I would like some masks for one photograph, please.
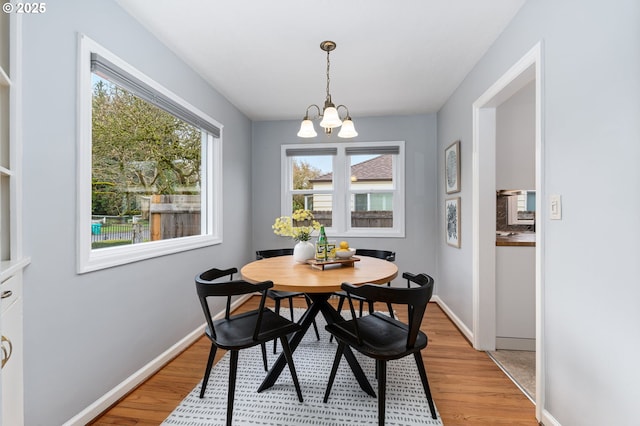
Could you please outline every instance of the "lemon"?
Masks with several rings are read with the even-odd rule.
[[[342,241],[339,243],[339,247],[342,249],[348,249],[349,247],[349,245],[347,241]]]

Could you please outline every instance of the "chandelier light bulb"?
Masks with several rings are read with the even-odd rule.
[[[338,133],[338,137],[343,138],[351,138],[357,136],[358,134],[350,117],[348,117],[342,122],[342,126],[340,132]]]
[[[335,128],[341,126],[342,122],[339,116],[336,107],[331,106],[324,109],[322,122],[320,122],[320,126],[324,128]]]
[[[313,122],[307,118],[302,121],[300,129],[298,133],[297,134],[298,137],[307,138],[316,137],[317,135],[313,125]]]

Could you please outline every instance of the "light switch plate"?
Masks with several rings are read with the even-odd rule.
[[[561,196],[556,194],[557,195],[550,195],[549,200],[549,216],[551,220],[561,220],[562,216],[562,209]]]

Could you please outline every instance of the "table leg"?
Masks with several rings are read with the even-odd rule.
[[[310,293],[308,295],[312,302],[311,306],[306,310],[300,321],[301,329],[290,338],[289,343],[293,353],[320,311],[329,325],[344,318],[327,302],[331,294],[324,294]],[[344,353],[345,358],[350,366],[361,388],[369,395],[375,396],[375,393],[362,369],[350,348],[346,347]],[[287,363],[283,353],[280,355],[268,373],[258,390],[260,392],[273,386]]]

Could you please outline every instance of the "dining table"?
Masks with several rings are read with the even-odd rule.
[[[288,338],[292,352],[296,349],[317,315],[321,313],[328,324],[345,320],[329,302],[331,295],[341,290],[341,285],[346,282],[356,285],[369,283],[376,284],[385,284],[397,277],[398,269],[394,263],[385,260],[367,256],[356,256],[346,263],[317,262],[311,261],[315,265],[296,262],[291,255],[260,259],[247,264],[240,271],[243,279],[250,282],[272,281],[274,290],[306,293],[311,302],[299,321],[301,329]],[[375,396],[374,391],[350,348],[346,346],[344,355],[362,389],[370,395]],[[260,392],[273,386],[286,365],[286,360],[283,354],[279,355],[258,390]]]

